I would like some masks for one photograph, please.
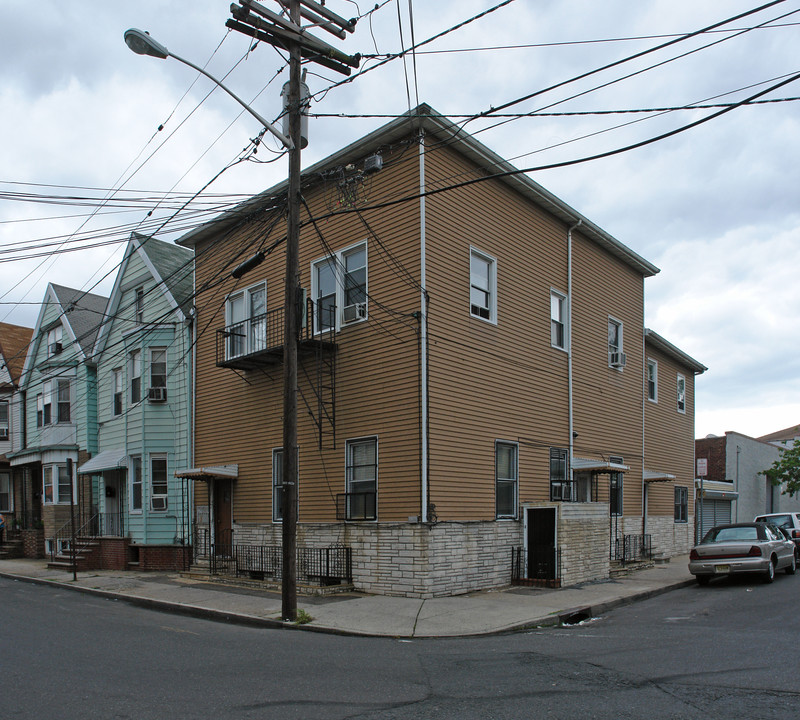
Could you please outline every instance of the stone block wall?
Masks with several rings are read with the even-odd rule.
[[[647,516],[647,531],[651,536],[654,558],[667,558],[679,555],[688,554],[694,544],[694,517],[689,515],[688,522],[677,524],[672,516]]]
[[[609,509],[607,503],[564,503],[559,506],[558,529],[558,544],[561,549],[562,587],[599,579],[603,579],[609,577]]]

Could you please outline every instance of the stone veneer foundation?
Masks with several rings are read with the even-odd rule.
[[[352,548],[353,585],[357,590],[375,594],[424,598],[448,596],[508,586],[510,582],[512,547],[524,546],[524,523],[520,521],[477,521],[457,523],[298,523],[297,540],[298,546],[321,547],[342,544]],[[561,549],[561,587],[610,577],[609,545],[611,534],[607,503],[551,503],[528,507],[556,507],[558,545]],[[671,518],[648,517],[648,528],[657,555],[665,557],[689,552],[692,523],[675,524]],[[249,545],[281,545],[281,524],[234,524],[234,543]],[[617,533],[641,534],[641,518],[619,518]]]

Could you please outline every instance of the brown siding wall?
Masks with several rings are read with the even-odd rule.
[[[666,472],[676,476],[675,481],[650,483],[648,493],[648,513],[655,516],[660,515],[674,517],[674,486],[687,487],[689,500],[688,512],[690,519],[694,512],[694,374],[649,344],[646,347],[646,357],[657,361],[658,373],[657,402],[645,400],[645,465],[648,470]],[[677,409],[677,376],[680,372],[686,379],[686,413],[680,413]]]
[[[314,357],[303,358],[299,370],[298,422],[300,522],[335,520],[335,495],[345,491],[345,440],[367,436],[378,436],[378,515],[380,520],[404,520],[420,513],[419,404],[419,365],[418,320],[412,316],[419,308],[419,201],[383,210],[364,211],[363,218],[354,213],[321,219],[314,227],[305,209],[301,211],[300,284],[311,293],[311,263],[366,239],[368,250],[368,321],[344,328],[337,335],[338,351],[336,375],[336,447],[329,436],[321,452],[308,406],[316,413],[316,401],[312,385],[316,367]],[[226,237],[217,238],[197,247],[196,276],[201,334],[197,345],[197,417],[195,465],[239,463],[239,479],[233,484],[234,523],[270,522],[272,517],[272,449],[282,446],[282,364],[246,372],[217,368],[215,354],[216,331],[225,325],[225,297],[235,289],[247,287],[266,279],[268,311],[283,306],[285,262],[284,245],[279,245],[260,266],[237,282],[228,276],[236,265],[285,234],[285,219],[265,213]],[[361,204],[418,192],[419,176],[416,147],[406,151],[384,152],[384,169],[356,188]],[[312,178],[304,193],[315,218],[354,206],[340,190],[339,176],[326,179]],[[266,234],[270,223],[276,227]]]
[[[519,441],[519,502],[549,500],[549,446],[568,447],[567,354],[550,346],[550,288],[567,293],[566,227],[499,183],[489,181],[428,197],[426,218],[428,288],[431,293],[429,317],[430,343],[430,494],[440,520],[486,520],[495,517],[495,440]],[[470,316],[470,247],[497,258],[497,325]],[[469,162],[448,149],[436,149],[426,154],[426,179],[430,188],[480,173]]]
[[[625,473],[623,483],[624,515],[642,516],[642,500],[643,411],[642,402],[644,304],[642,275],[627,267],[576,232],[574,236],[573,257],[573,348],[575,457],[609,460],[609,456],[619,456],[630,469]],[[621,369],[610,368],[608,361],[608,316],[622,322],[622,348],[627,357],[627,365]],[[609,475],[599,475],[599,500],[608,501]]]

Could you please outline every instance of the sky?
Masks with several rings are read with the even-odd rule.
[[[333,88],[344,76],[310,64],[307,80],[313,99],[303,166],[309,166],[423,101],[456,122],[517,100],[502,111],[532,117],[480,117],[465,126],[476,138],[520,168],[533,168],[610,153],[607,157],[529,173],[532,178],[662,270],[645,282],[645,324],[710,369],[696,380],[696,437],[735,431],[756,437],[800,422],[800,114],[800,80],[788,82],[758,98],[777,102],[743,105],[711,119],[725,107],[682,109],[689,105],[733,104],[759,93],[799,73],[800,2],[778,2],[739,19],[723,22],[767,4],[729,0],[604,0],[515,0],[457,29],[458,24],[500,4],[500,0],[397,0],[359,5],[349,0],[328,0],[327,7],[346,18],[363,16],[344,42],[318,29],[313,34],[348,53],[367,55],[360,68],[373,68],[383,57],[443,33],[439,38]],[[225,28],[230,3],[219,0],[185,3],[143,0],[132,3],[42,0],[31,7],[0,1],[0,321],[33,327],[48,281],[109,295],[123,246],[133,229],[171,240],[203,216],[174,217],[181,203],[206,186],[205,213],[256,193],[284,179],[288,164],[269,135],[253,161],[234,163],[262,128],[229,97],[183,63],[134,55],[123,42],[123,32],[132,26],[147,31],[170,51],[205,68],[268,119],[279,117],[281,86],[289,79],[284,60],[269,44],[251,48],[247,38]],[[680,41],[680,37],[721,22],[717,29]]]

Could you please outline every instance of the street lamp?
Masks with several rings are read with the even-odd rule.
[[[141,55],[147,55],[161,59],[171,57],[203,74],[227,93],[255,118],[289,150],[294,149],[294,144],[290,138],[286,136],[230,90],[223,83],[195,64],[171,52],[164,46],[154,39],[146,32],[133,28],[127,30],[124,35],[125,42],[132,51]]]
[[[124,34],[125,42],[133,52],[162,59],[172,57],[203,74],[224,90],[276,137],[289,152],[285,289],[283,385],[283,486],[284,490],[282,534],[282,619],[295,621],[297,616],[296,549],[297,507],[296,501],[298,469],[297,458],[297,409],[298,333],[299,322],[297,301],[299,296],[299,227],[301,152],[301,112],[300,75],[301,53],[299,37],[290,41],[290,78],[288,94],[289,138],[279,131],[215,78],[198,66],[170,52],[146,33],[136,29],[129,29]],[[293,23],[300,26],[300,0],[289,0],[290,16]],[[245,269],[240,266],[234,272]]]

